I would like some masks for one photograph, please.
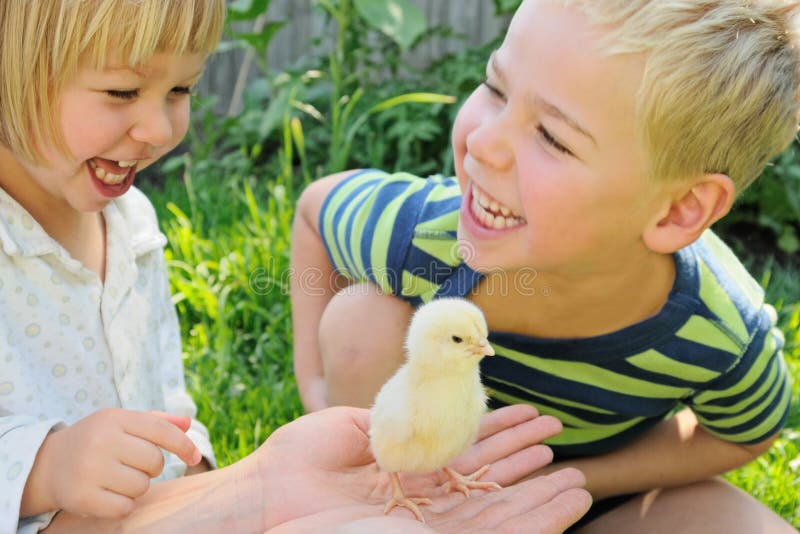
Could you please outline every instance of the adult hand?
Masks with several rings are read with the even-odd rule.
[[[160,475],[164,465],[163,448],[175,454],[188,465],[195,465],[201,460],[201,453],[185,433],[191,422],[189,418],[157,412],[142,412],[119,409],[106,409],[94,413],[66,428],[48,435],[38,453],[24,492],[21,513],[22,517],[52,510],[61,509],[76,514],[104,518],[122,517],[134,509],[134,499],[144,494],[150,486],[150,478]]]
[[[388,474],[379,470],[370,451],[368,434],[369,414],[366,410],[338,407],[307,415],[277,430],[249,460],[257,460],[263,487],[265,528],[278,532],[313,532],[339,524],[343,532],[367,532],[371,529],[408,529],[410,513],[404,509],[394,509],[389,517],[384,517],[383,510],[392,489]],[[482,529],[501,531],[560,532],[583,515],[591,502],[588,493],[578,488],[584,483],[579,471],[569,469],[496,492],[473,492],[468,500],[462,494],[445,492],[446,477],[441,471],[425,474],[402,474],[403,486],[408,496],[431,498],[434,504],[422,508],[429,526],[442,531],[478,531]],[[484,416],[477,443],[451,465],[459,472],[471,472],[486,464],[492,467],[482,478],[508,486],[552,461],[552,452],[541,441],[558,433],[562,427],[555,418],[539,415],[532,407],[519,405],[498,410]],[[423,533],[425,527],[415,523],[414,527]]]

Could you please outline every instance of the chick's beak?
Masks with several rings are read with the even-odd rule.
[[[472,349],[476,355],[483,356],[490,356],[495,355],[495,351],[486,338],[481,338],[477,340],[477,344],[473,346]]]

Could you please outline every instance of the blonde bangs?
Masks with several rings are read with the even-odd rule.
[[[216,47],[223,29],[225,10],[224,0],[1,0],[0,5],[0,68],[4,74],[0,80],[0,142],[29,161],[36,162],[41,159],[37,146],[46,140],[52,140],[67,154],[57,119],[57,97],[64,82],[74,75],[82,61],[95,68],[104,68],[110,60],[134,67],[143,64],[158,52],[210,54]],[[114,49],[116,57],[108,58],[108,51]]]

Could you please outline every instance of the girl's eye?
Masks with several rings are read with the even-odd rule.
[[[192,95],[192,88],[187,86],[179,86],[172,89],[172,93],[182,96],[185,95]]]
[[[125,100],[129,100],[133,99],[138,96],[138,90],[105,90],[106,94],[116,99]]]
[[[571,151],[565,147],[554,138],[542,125],[538,125],[537,128],[538,131],[546,143],[550,145],[554,148],[560,152],[565,154],[572,155]]]

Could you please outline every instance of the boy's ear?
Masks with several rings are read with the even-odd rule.
[[[644,231],[643,238],[645,243],[653,252],[672,253],[692,243],[710,226],[729,212],[735,198],[736,189],[732,180],[726,175],[718,173],[709,173],[674,190],[668,204],[655,218],[653,223]]]

